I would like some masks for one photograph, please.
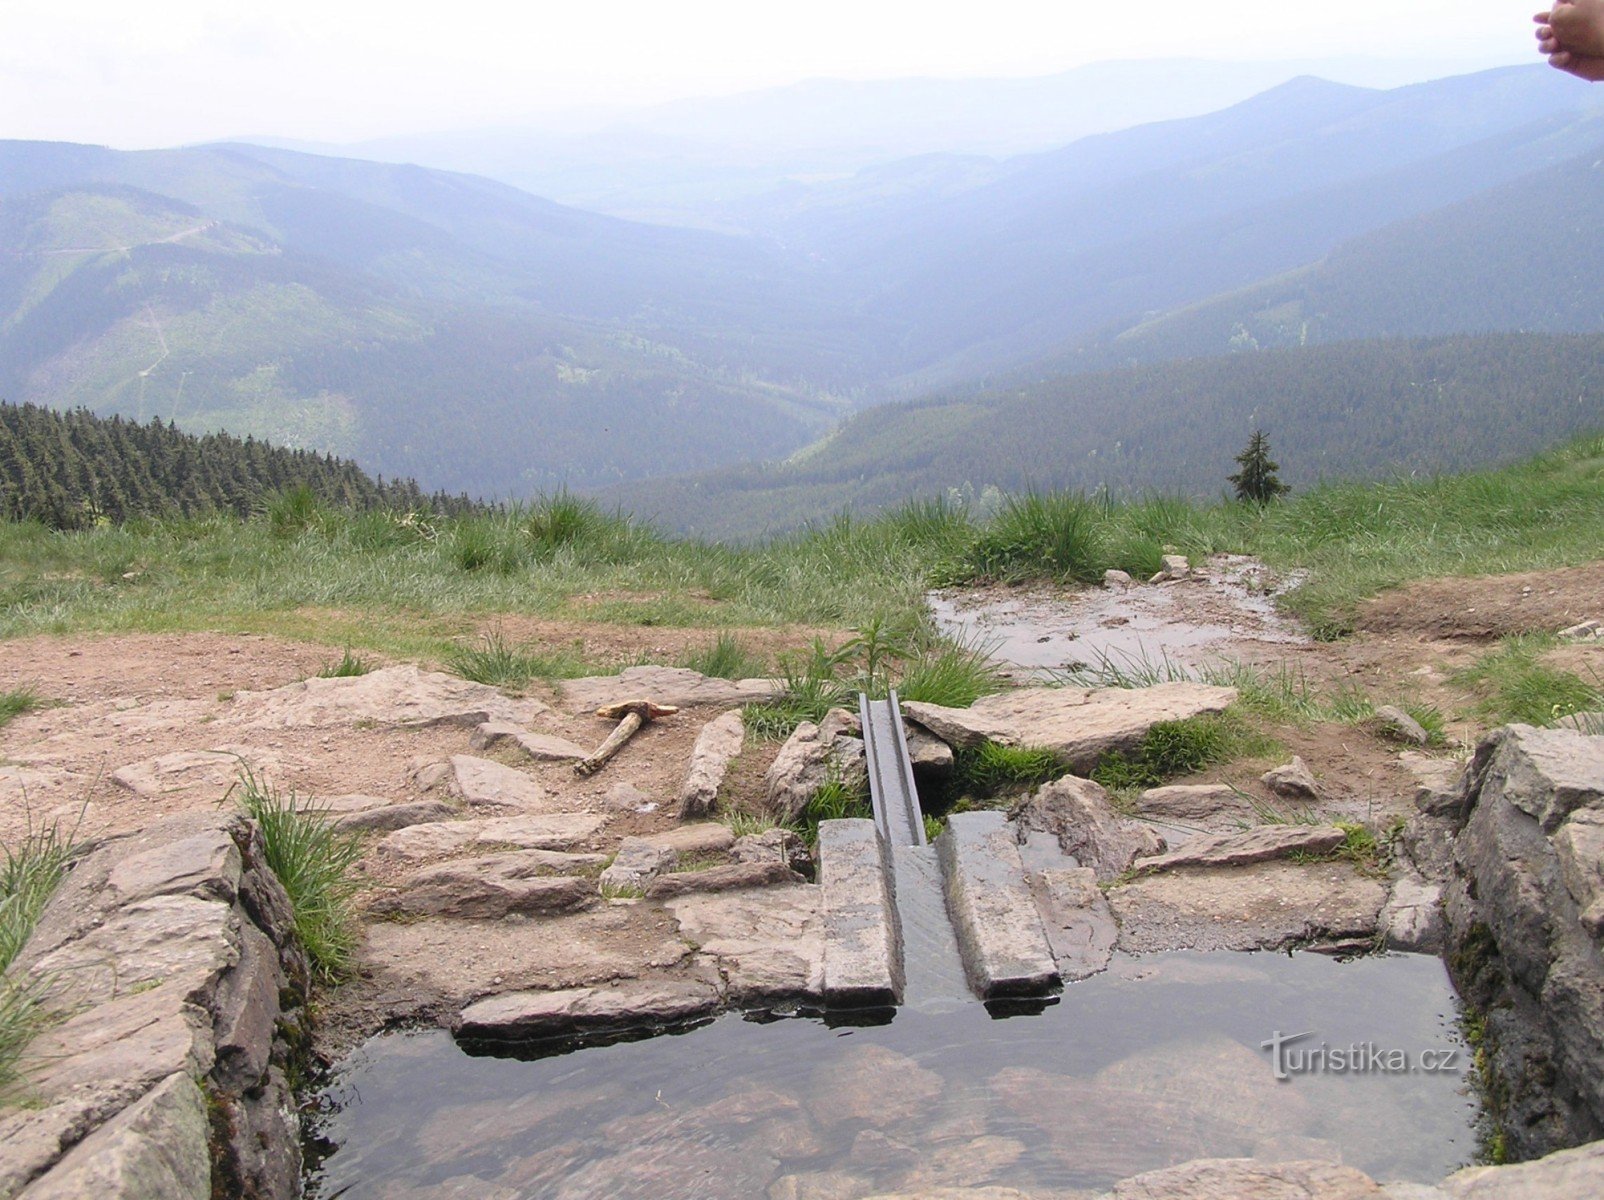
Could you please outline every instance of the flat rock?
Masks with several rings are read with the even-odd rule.
[[[1116,1183],[1109,1200],[1383,1200],[1384,1194],[1377,1183],[1357,1169],[1323,1161],[1266,1162],[1255,1159],[1218,1159],[1193,1161],[1142,1174]]]
[[[1251,801],[1236,788],[1223,784],[1161,786],[1144,791],[1136,804],[1144,819],[1203,825],[1225,821],[1253,820],[1255,815]]]
[[[1291,762],[1266,772],[1261,778],[1261,782],[1277,795],[1286,799],[1303,802],[1317,801],[1320,797],[1317,782],[1307,765],[1299,756],[1294,756]]]
[[[515,723],[504,721],[489,721],[478,726],[469,740],[474,749],[485,750],[511,746],[521,751],[534,761],[547,762],[579,761],[586,757],[588,752],[573,742],[557,736],[532,732]]]
[[[1119,950],[1140,953],[1177,949],[1218,950],[1272,949],[1312,941],[1372,937],[1388,893],[1383,883],[1358,875],[1348,863],[1336,862],[1305,865],[1267,862],[1225,870],[1182,869],[1144,876],[1127,885],[1110,888],[1107,899],[1120,926]]]
[[[703,817],[714,806],[732,761],[741,753],[745,739],[745,726],[740,712],[735,710],[724,714],[704,726],[693,747],[688,771],[679,793],[679,813],[682,818]]]
[[[395,893],[379,897],[371,904],[374,912],[492,920],[512,914],[541,915],[570,912],[594,902],[596,894],[589,880],[553,874],[550,859],[539,850],[495,854],[441,864],[412,873]]]
[[[1022,688],[984,697],[965,710],[914,702],[903,703],[904,715],[953,746],[974,746],[986,740],[1050,750],[1074,771],[1089,771],[1106,753],[1133,749],[1154,724],[1221,712],[1237,699],[1236,689],[1182,682],[1135,689]]]
[[[589,677],[564,681],[560,687],[561,701],[567,710],[577,713],[591,712],[601,707],[634,699],[648,699],[659,704],[684,708],[699,705],[733,706],[771,701],[783,692],[783,682],[769,679],[747,679],[736,681],[706,676],[686,668],[658,666],[628,667],[616,676]]]
[[[671,850],[681,855],[692,855],[722,853],[731,849],[735,841],[734,834],[727,825],[712,821],[689,823],[663,831],[643,836],[642,840],[654,846]]]
[[[812,865],[812,859],[805,842],[794,832],[781,826],[756,834],[746,835],[737,839],[731,850],[732,858],[738,862],[755,862],[780,861],[799,871]]]
[[[515,769],[493,761],[466,755],[455,755],[450,758],[453,791],[470,807],[499,807],[530,813],[551,812],[554,807],[546,790],[534,779]]]
[[[844,1006],[886,1006],[899,1002],[901,990],[900,969],[881,843],[872,819],[826,820],[819,825],[818,840],[825,937],[824,952],[824,992],[827,1003]]]
[[[1067,983],[1087,978],[1108,968],[1119,933],[1112,912],[1091,868],[1057,868],[1030,874],[1030,884],[1050,947],[1063,981]]]
[[[1398,755],[1399,764],[1409,772],[1416,785],[1412,800],[1417,810],[1430,814],[1442,814],[1452,811],[1462,804],[1464,799],[1463,781],[1465,762],[1457,757],[1438,757],[1415,751],[1404,751]]]
[[[377,807],[358,810],[334,817],[332,823],[339,828],[355,832],[385,833],[423,824],[448,821],[456,815],[456,810],[441,801],[416,801],[391,804],[387,803]]]
[[[458,1036],[502,1040],[518,1040],[548,1037],[581,1030],[622,1029],[682,1022],[711,1013],[719,1001],[718,989],[703,981],[631,981],[612,986],[587,987],[549,991],[520,991],[479,1000],[463,1009],[455,1026]]]
[[[1531,1162],[1494,1167],[1471,1167],[1453,1174],[1441,1183],[1442,1191],[1453,1200],[1557,1200],[1561,1197],[1597,1197],[1604,1194],[1604,1141],[1596,1141],[1576,1148],[1560,1151]]]
[[[768,861],[736,863],[711,867],[701,870],[659,874],[646,888],[646,899],[661,901],[693,893],[723,892],[755,888],[767,888],[785,884],[801,882],[801,878],[784,861]]]
[[[1572,811],[1582,807],[1604,808],[1604,739],[1565,729],[1542,729],[1516,724],[1494,732],[1477,752],[1477,763],[1493,759],[1499,787],[1514,806],[1537,820],[1545,833],[1552,834]]]
[[[1337,826],[1265,825],[1235,833],[1205,836],[1187,843],[1183,848],[1152,857],[1138,858],[1133,865],[1141,872],[1158,872],[1182,867],[1221,868],[1235,867],[1287,857],[1295,854],[1324,855],[1340,847],[1346,839],[1346,833]]]
[[[688,895],[667,901],[668,912],[679,922],[681,936],[699,947],[699,954],[712,959],[727,982],[729,999],[736,1004],[769,1000],[822,998],[823,982],[823,931],[820,888],[813,885],[791,885],[764,890]]]
[[[1060,984],[1059,973],[1026,879],[1014,829],[1000,812],[953,813],[936,845],[945,877],[947,901],[969,979],[982,999],[1041,994]]]
[[[1067,775],[1038,789],[1019,806],[1017,820],[1024,829],[1042,831],[1057,838],[1062,853],[1073,858],[1078,865],[1093,869],[1100,880],[1109,881],[1126,871],[1138,855],[1153,855],[1164,849],[1164,841],[1145,825],[1123,818],[1110,804],[1106,790],[1093,781]]]
[[[175,1073],[154,1086],[149,1093],[77,1144],[50,1170],[21,1193],[22,1200],[154,1200],[209,1200],[212,1195],[207,1105],[199,1087],[184,1073]]]
[[[175,752],[125,765],[113,771],[110,776],[112,782],[142,797],[157,797],[165,794],[193,789],[212,789],[220,795],[239,780],[242,769],[248,767],[259,775],[272,772],[282,764],[277,754],[244,746],[222,746],[214,749]]]
[[[477,847],[509,846],[524,849],[562,850],[584,843],[601,829],[605,822],[603,817],[591,814],[552,814],[544,815],[459,820],[414,825],[386,835],[377,843],[380,850],[404,861],[417,861],[458,853]]]
[[[322,728],[372,722],[383,726],[419,727],[443,724],[477,726],[489,721],[505,721],[526,727],[551,709],[536,699],[511,699],[495,688],[440,673],[423,671],[412,664],[380,669],[361,676],[338,678],[313,678],[268,691],[235,693],[233,708],[250,728]]]

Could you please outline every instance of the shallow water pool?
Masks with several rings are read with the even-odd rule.
[[[441,1031],[385,1034],[352,1054],[325,1093],[321,1138],[333,1148],[313,1175],[311,1195],[329,1198],[697,1198],[854,1195],[942,1186],[1101,1188],[1122,1177],[1196,1157],[1334,1158],[1385,1180],[1433,1181],[1474,1157],[1476,1112],[1452,989],[1438,959],[1391,954],[1343,962],[1316,955],[1179,953],[1116,959],[1109,973],[1077,983],[1042,1012],[996,1019],[980,1003],[899,1012],[885,1025],[846,1025],[811,1016],[753,1018],[731,1013],[679,1034],[568,1050],[551,1044],[522,1047],[523,1057],[469,1053]],[[1283,1045],[1278,1080],[1269,1041],[1308,1033]],[[1338,1070],[1337,1055],[1356,1051],[1360,1070]]]

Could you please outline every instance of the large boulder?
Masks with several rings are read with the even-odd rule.
[[[1136,689],[1023,688],[984,697],[965,710],[917,702],[904,702],[903,715],[953,746],[973,746],[985,741],[1049,749],[1072,770],[1087,772],[1108,752],[1132,750],[1155,724],[1221,712],[1237,699],[1236,689],[1181,681]]]
[[[1446,813],[1453,858],[1443,890],[1450,940],[1450,963],[1463,996],[1486,1017],[1487,1055],[1494,1077],[1495,1113],[1514,1153],[1527,1157],[1604,1135],[1604,988],[1604,948],[1601,944],[1599,852],[1604,848],[1604,739],[1572,731],[1516,725],[1494,731],[1478,747],[1466,777],[1463,802]]]

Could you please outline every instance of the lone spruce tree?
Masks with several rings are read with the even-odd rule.
[[[1278,464],[1270,459],[1268,441],[1262,430],[1255,429],[1247,446],[1235,459],[1241,468],[1239,472],[1228,476],[1228,481],[1235,486],[1236,499],[1263,505],[1290,491],[1289,486],[1280,481],[1277,474]]]

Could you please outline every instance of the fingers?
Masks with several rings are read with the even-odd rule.
[[[1550,37],[1539,42],[1539,51],[1543,54],[1552,55],[1561,51],[1560,44],[1557,39]]]

